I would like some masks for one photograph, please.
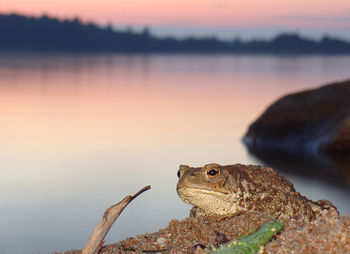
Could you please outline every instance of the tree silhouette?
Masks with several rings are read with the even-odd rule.
[[[25,16],[16,14],[10,14],[6,15],[0,15],[0,50],[45,51],[95,52],[141,52],[145,53],[152,52],[185,53],[266,53],[289,54],[350,54],[350,43],[339,39],[330,38],[326,36],[319,41],[303,38],[296,34],[281,34],[271,40],[253,40],[245,42],[241,41],[238,37],[231,41],[223,41],[216,38],[197,38],[191,37],[180,39],[170,37],[166,38],[158,38],[152,35],[149,27],[145,26],[141,32],[135,32],[130,26],[124,31],[115,30],[110,23],[105,27],[101,27],[91,22],[85,24],[78,18],[60,20],[49,16],[45,14],[38,18]]]

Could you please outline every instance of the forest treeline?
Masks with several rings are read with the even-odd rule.
[[[83,23],[78,18],[61,20],[44,15],[40,17],[31,17],[15,14],[0,14],[0,51],[13,51],[11,50],[30,51],[108,52],[143,53],[163,52],[166,53],[250,53],[297,54],[350,54],[350,42],[326,36],[319,40],[315,40],[304,38],[296,34],[281,34],[270,40],[256,40],[244,41],[237,39],[224,41],[213,37],[203,38],[190,37],[181,39],[172,37],[164,38],[160,38],[151,34],[149,29],[145,28],[140,32],[135,32],[130,29],[120,30],[111,28],[112,26],[101,27],[93,23]]]

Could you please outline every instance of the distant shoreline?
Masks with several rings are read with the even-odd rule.
[[[263,56],[286,57],[296,57],[319,56],[333,56],[335,57],[350,56],[350,52],[348,53],[275,53],[271,52],[259,53],[248,53],[220,52],[219,53],[213,52],[160,52],[156,51],[152,52],[146,52],[138,51],[140,52],[133,51],[135,52],[107,51],[102,50],[98,51],[89,51],[49,50],[4,50],[0,48],[0,55],[30,55],[34,54],[38,56],[57,55],[77,55],[113,55],[146,56],[150,55],[179,56],[208,56],[212,55],[219,56],[252,56],[256,57]]]
[[[0,14],[0,52],[68,53],[111,53],[134,54],[222,54],[283,55],[350,55],[350,42],[344,40],[326,36],[319,40],[304,38],[297,34],[283,33],[270,40],[257,39],[248,41],[243,41],[238,38],[231,40],[221,40],[215,37],[189,37],[181,39],[173,37],[160,38],[153,35],[147,26],[140,32],[134,32],[131,28],[126,30],[115,30],[112,26],[102,27],[92,23],[84,24],[78,18],[61,20],[46,16],[32,17],[15,14]]]

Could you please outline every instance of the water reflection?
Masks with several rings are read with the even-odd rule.
[[[323,181],[341,188],[348,188],[350,192],[350,158],[349,154],[336,154],[314,153],[300,153],[279,149],[269,149],[265,148],[263,149],[247,147],[249,153],[254,156],[263,163],[284,172],[297,175],[315,180]]]

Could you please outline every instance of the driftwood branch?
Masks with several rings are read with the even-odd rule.
[[[97,225],[89,239],[87,244],[82,251],[82,254],[97,254],[102,245],[103,245],[104,239],[106,235],[115,221],[119,216],[124,209],[131,201],[144,192],[150,189],[152,187],[149,185],[143,188],[134,195],[126,197],[118,203],[108,208],[105,212],[103,218],[99,224]]]

